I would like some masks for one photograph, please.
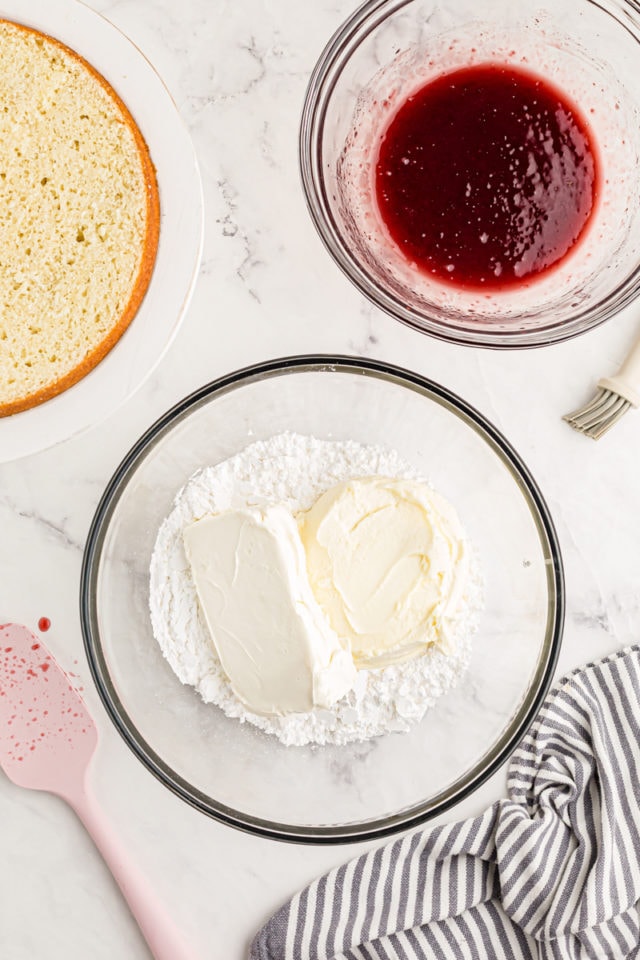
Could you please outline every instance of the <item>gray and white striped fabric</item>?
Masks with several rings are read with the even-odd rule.
[[[250,949],[251,960],[449,960],[551,960],[640,959],[640,647],[632,647],[574,672],[555,685],[533,726],[512,757],[508,773],[508,798],[497,802],[481,817],[408,835],[348,863],[318,880],[284,906],[258,934]]]

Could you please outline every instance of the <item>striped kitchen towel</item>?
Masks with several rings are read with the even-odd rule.
[[[345,864],[315,882],[285,905],[260,931],[250,949],[251,960],[487,960],[629,960],[640,956],[640,647],[632,647],[573,672],[554,687],[532,727],[512,757],[508,772],[508,799],[500,800],[478,818],[410,834]]]

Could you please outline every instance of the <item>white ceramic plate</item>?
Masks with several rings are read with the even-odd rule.
[[[77,0],[0,0],[0,17],[22,23],[55,37],[83,56],[109,81],[128,107],[145,138],[157,172],[161,210],[160,237],[154,273],[142,305],[128,330],[108,355],[88,375],[62,394],[32,409],[0,419],[0,463],[37,452],[98,423],[129,398],[154,369],[173,340],[188,305],[199,269],[203,236],[203,206],[201,180],[191,138],[164,83],[138,48],[107,20]]]

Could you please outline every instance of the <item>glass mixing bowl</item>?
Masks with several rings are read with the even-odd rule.
[[[381,836],[423,822],[465,797],[504,762],[535,716],[551,678],[561,639],[564,606],[562,566],[556,536],[546,505],[522,461],[505,440],[479,413],[442,387],[402,369],[354,358],[302,357],[268,362],[227,376],[198,390],[159,419],[132,448],[107,486],[89,532],[81,579],[81,618],[86,650],[95,682],[110,717],[134,753],[171,790],[198,809],[219,820],[261,835],[310,842],[337,842]],[[164,659],[152,633],[148,609],[150,560],[158,528],[171,509],[174,496],[196,470],[232,456],[252,442],[286,431],[393,448],[454,504],[479,555],[484,583],[485,603],[469,669],[458,687],[439,701],[412,730],[346,746],[290,747],[204,703],[193,689],[181,684]]]
[[[300,160],[303,184],[311,216],[330,254],[359,290],[381,309],[420,331],[449,341],[493,347],[514,347],[544,345],[572,337],[608,319],[637,296],[640,279],[640,8],[631,0],[449,0],[376,0],[363,4],[337,31],[323,52],[309,82],[300,128]],[[560,265],[531,282],[493,293],[457,290],[416,269],[388,236],[377,211],[373,175],[380,138],[398,106],[431,79],[459,68],[489,62],[524,68],[548,80],[578,106],[590,127],[600,160],[601,190],[594,213],[581,240]]]

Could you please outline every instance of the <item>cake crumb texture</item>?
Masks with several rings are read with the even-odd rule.
[[[159,232],[159,201],[154,169],[147,148],[129,112],[112,88],[89,64],[58,41],[16,23],[0,20],[0,417],[35,406],[66,389],[91,370],[115,344],[135,315],[151,278]]]

